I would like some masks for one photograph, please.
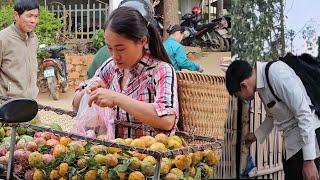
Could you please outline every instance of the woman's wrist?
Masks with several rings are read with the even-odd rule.
[[[73,109],[77,111],[79,107],[80,103],[81,100],[84,94],[85,90],[84,89],[80,89],[76,91],[74,95],[74,97],[72,103]]]
[[[122,94],[117,92],[114,92],[111,97],[112,99],[113,105],[116,106],[121,106],[121,103],[123,96],[126,96]]]

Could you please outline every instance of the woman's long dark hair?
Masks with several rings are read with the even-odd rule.
[[[148,43],[150,52],[152,56],[167,63],[172,64],[164,48],[159,34],[157,30],[148,22],[145,19],[136,9],[129,7],[124,6],[118,8],[112,12],[105,25],[104,29],[110,28],[114,32],[123,36],[135,42],[137,42],[145,36],[148,38]]]

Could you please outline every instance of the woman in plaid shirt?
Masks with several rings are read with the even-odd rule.
[[[97,70],[96,75],[91,81],[88,90],[90,97],[89,104],[94,103],[99,106],[113,108],[116,112],[116,121],[138,122],[144,124],[149,125],[157,129],[168,131],[175,128],[178,118],[178,108],[177,83],[176,74],[162,44],[159,34],[149,22],[135,9],[128,7],[121,7],[113,11],[105,25],[105,38],[107,46],[112,57],[109,59]],[[144,132],[135,130],[128,130],[120,127],[119,132],[120,137],[138,137],[144,135]],[[75,95],[73,104],[76,110],[85,91],[79,89],[79,92]]]

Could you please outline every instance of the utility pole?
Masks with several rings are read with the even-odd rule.
[[[164,9],[163,13],[164,17],[164,22],[163,37],[164,41],[168,36],[168,33],[166,31],[169,26],[170,25],[179,24],[179,19],[178,15],[179,7],[179,1],[177,0],[163,0],[164,6],[163,10]]]
[[[281,31],[280,34],[281,38],[280,36],[281,40],[280,38],[281,44],[281,56],[284,56],[285,54],[285,35],[284,28],[285,30],[284,23],[284,5],[283,0],[280,0],[280,26],[281,30],[279,31]],[[291,42],[291,51],[292,49],[292,40]]]
[[[295,36],[295,31],[291,29],[291,30],[288,31],[288,35],[290,39],[290,44],[291,50],[290,50],[292,54],[293,50],[293,40]]]

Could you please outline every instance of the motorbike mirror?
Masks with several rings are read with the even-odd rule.
[[[184,38],[186,38],[190,36],[191,35],[190,31],[186,30],[182,33],[184,34]]]
[[[11,123],[16,123],[27,122],[31,120],[37,115],[38,109],[38,105],[36,101],[31,99],[23,98],[15,98],[17,99],[12,99],[7,101],[0,106],[0,122]]]

